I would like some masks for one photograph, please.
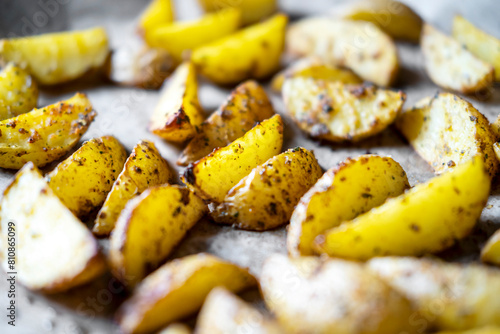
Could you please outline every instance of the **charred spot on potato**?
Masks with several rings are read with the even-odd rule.
[[[187,183],[191,184],[195,184],[196,180],[196,177],[194,171],[195,165],[191,163],[191,164],[188,165],[183,175]]]

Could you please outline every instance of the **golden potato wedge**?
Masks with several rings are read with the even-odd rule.
[[[60,158],[76,145],[95,117],[96,113],[86,95],[78,93],[71,98],[46,107],[37,109],[6,120],[0,121],[0,168],[20,169],[26,162],[31,161],[38,167],[45,165]]]
[[[484,160],[490,176],[494,176],[498,169],[498,161],[495,156],[492,145],[496,142],[496,137],[487,119],[468,102],[457,96],[449,93],[441,93],[431,98],[426,98],[420,101],[412,108],[401,114],[396,123],[398,130],[403,134],[420,156],[430,164],[436,173],[440,173],[446,170],[469,160],[477,154],[483,154]]]
[[[495,70],[495,77],[496,81],[500,81],[500,39],[486,33],[475,26],[460,15],[456,15],[453,20],[453,30],[452,34],[454,39],[465,46],[470,52],[480,59],[492,65]]]
[[[389,0],[360,0],[362,1],[349,2],[347,6],[336,7],[334,14],[338,17],[353,20],[367,21],[376,25],[389,35],[395,39],[419,43],[423,22],[422,18],[409,7],[399,1]]]
[[[192,333],[191,329],[187,326],[183,324],[179,323],[174,323],[161,330],[156,334],[190,334]]]
[[[36,83],[27,72],[13,63],[8,63],[0,72],[0,121],[6,119],[14,117],[32,110],[37,107],[38,92],[38,88]]]
[[[92,139],[86,142],[75,152],[65,160],[58,164],[54,170],[46,175],[47,183],[64,204],[69,209],[78,217],[85,218],[97,208],[101,206],[106,198],[121,170],[126,160],[126,151],[117,139],[111,136],[104,136],[104,137]]]
[[[93,69],[99,69],[104,65],[109,53],[108,38],[105,30],[101,27],[86,30],[47,34],[36,36],[0,40],[0,63],[14,62],[27,69],[38,82],[44,85],[54,85],[76,79]]]
[[[286,50],[294,56],[318,56],[329,65],[344,66],[350,69],[364,80],[369,81],[381,86],[390,86],[396,78],[399,66],[396,46],[390,37],[375,25],[369,22],[345,20],[339,20],[322,17],[314,17],[299,21],[291,26],[288,30],[286,38]]]
[[[441,32],[430,25],[425,24],[423,28],[421,42],[421,47],[424,57],[424,65],[427,73],[432,81],[437,85],[443,88],[452,90],[466,94],[474,93],[485,89],[491,87],[494,80],[494,69],[492,65],[479,59],[464,47],[457,41]]]
[[[232,293],[223,288],[216,287],[208,295],[198,316],[197,323],[195,330],[195,334],[218,334],[241,333],[283,334],[285,333],[275,321],[267,317]]]
[[[271,88],[276,92],[281,92],[284,81],[286,78],[299,77],[309,77],[314,79],[318,79],[336,81],[340,81],[346,84],[361,84],[362,80],[350,70],[326,64],[318,57],[309,57],[297,61],[288,68],[277,74],[273,78],[271,82]]]
[[[211,214],[216,222],[236,226],[243,229],[262,231],[275,228],[288,222],[292,213],[300,198],[318,179],[321,175],[322,171],[313,153],[301,147],[297,147],[275,156],[255,168],[245,177],[238,182],[227,194],[222,203],[218,205]]]
[[[328,140],[333,142],[348,141],[358,141],[374,135],[386,129],[395,119],[401,110],[407,95],[400,91],[396,92],[366,85],[346,85],[339,81],[328,81],[302,77],[296,77],[285,80],[282,92],[286,110],[302,130],[314,138]]]
[[[223,201],[228,191],[247,175],[256,167],[280,152],[283,144],[283,123],[280,115],[276,115],[268,119],[257,125],[241,137],[229,145],[216,150],[207,156],[188,166],[181,179],[188,187],[192,189],[202,198],[208,201],[219,203]]]
[[[89,282],[104,272],[106,265],[97,243],[86,226],[73,215],[53,192],[43,178],[40,171],[29,161],[16,175],[15,179],[5,190],[1,203],[0,219],[1,223],[0,236],[0,254],[5,272],[17,272],[17,280],[29,289],[49,293],[60,292]]]
[[[285,32],[285,28],[288,18],[282,14],[278,14],[263,22],[253,25],[226,37],[203,46],[195,50],[192,54],[191,59],[196,66],[200,73],[215,83],[225,85],[234,84],[250,78],[262,79],[270,75],[279,68],[281,54],[284,46]]]
[[[216,111],[198,127],[198,132],[185,148],[178,160],[177,164],[185,166],[198,160],[208,155],[216,148],[224,147],[240,137],[252,128],[257,123],[271,117],[274,113],[273,107],[265,91],[259,84],[254,81],[246,81],[234,89],[231,94],[218,110]]]
[[[469,264],[447,263],[437,260],[402,257],[382,257],[370,260],[367,265],[368,269],[377,275],[394,289],[410,300],[420,315],[414,318],[414,323],[422,324],[419,320],[423,320],[428,324],[427,329],[450,330],[463,330],[490,325],[500,326],[500,301],[493,292],[500,288],[500,270],[476,264]],[[420,332],[426,330],[420,324]]]
[[[276,12],[277,8],[277,0],[240,0],[236,1],[230,0],[199,0],[199,2],[205,11],[211,12],[220,10],[226,8],[239,8],[242,13],[242,20],[245,25],[258,22]]]
[[[146,38],[146,42],[152,47],[165,49],[173,58],[174,62],[179,63],[188,58],[190,52],[199,47],[227,36],[237,31],[241,22],[241,11],[234,8],[228,8],[216,13],[206,15],[197,20],[176,22],[158,27],[150,34]]]
[[[412,312],[409,302],[370,272],[362,264],[336,259],[322,259],[315,257],[300,257],[291,259],[281,254],[274,254],[265,261],[260,279],[260,288],[267,306],[274,314],[287,333],[347,334],[356,333],[362,334],[367,333],[373,334],[402,333],[409,329],[408,320]]]
[[[146,140],[141,140],[133,149],[131,154],[126,161],[123,169],[114,183],[104,203],[97,216],[93,229],[94,234],[100,236],[108,236],[114,228],[119,215],[125,207],[128,201],[148,188],[164,184],[169,182],[173,178],[173,174],[166,160],[162,158],[154,143]]]
[[[469,330],[459,331],[442,331],[435,333],[438,334],[500,334],[500,327],[484,327],[482,328],[478,328]]]
[[[312,246],[315,237],[329,229],[339,225],[343,222],[353,220],[356,216],[382,204],[388,198],[400,195],[410,187],[406,174],[402,167],[390,157],[382,157],[374,155],[364,155],[354,159],[349,158],[335,167],[328,170],[300,200],[291,217],[287,235],[287,248],[290,256],[309,255],[314,255]]]
[[[148,276],[135,290],[129,300],[122,304],[118,312],[118,320],[121,330],[125,333],[138,333],[149,332],[187,316],[197,311],[202,305],[205,298],[214,287],[222,286],[234,293],[256,285],[256,279],[246,270],[209,254],[201,253],[174,260],[164,265]]]
[[[186,62],[178,67],[167,84],[162,90],[159,102],[155,109],[151,119],[149,130],[153,133],[168,141],[180,143],[192,138],[196,132],[196,128],[204,121],[204,115],[199,104],[197,90],[198,86],[194,67],[190,62]]]
[[[481,261],[492,264],[499,266],[500,264],[500,230],[498,230],[489,238],[487,242],[484,246],[481,252]]]
[[[174,21],[174,9],[173,4],[171,0],[152,0],[141,15],[139,19],[138,27],[138,31],[141,36],[146,40],[148,40],[149,36],[158,28]]]
[[[382,205],[373,209],[351,221],[342,224],[327,231],[316,238],[314,247],[316,251],[335,257],[363,260],[378,256],[397,255],[408,255],[417,256],[444,250],[469,234],[475,225],[488,199],[490,188],[490,180],[481,157],[477,157],[460,165],[452,170],[428,181],[417,185],[399,197],[390,199]]]

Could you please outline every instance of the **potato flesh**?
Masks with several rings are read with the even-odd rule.
[[[0,121],[6,119],[11,118],[32,110],[37,107],[38,89],[36,83],[27,72],[12,63],[8,63],[0,73]]]
[[[255,124],[273,116],[274,110],[272,105],[265,91],[259,84],[254,81],[246,81],[238,86],[231,94],[221,107],[199,126],[198,133],[189,143],[182,153],[177,162],[180,165],[185,166],[198,160],[210,154],[214,149],[226,146],[243,135],[252,128]]]
[[[151,34],[158,28],[162,26],[174,22],[174,9],[171,0],[152,0],[148,6],[141,15],[138,26],[139,33],[143,36],[145,40],[149,39]]]
[[[231,8],[235,7],[241,9],[242,15],[242,20],[244,24],[251,24],[256,23],[274,13],[277,9],[277,0],[240,0],[236,2],[231,0],[199,0],[200,3],[204,10],[210,12],[218,11],[225,8]]]
[[[436,333],[438,334],[500,334],[500,328],[496,327],[492,327],[488,326],[488,327],[474,329],[461,331],[442,331]]]
[[[271,118],[264,121],[253,128],[240,138],[236,140],[228,146],[215,150],[214,152],[189,166],[182,177],[182,181],[204,199],[219,203],[223,201],[228,191],[257,166],[280,152],[283,144],[283,124],[280,115],[276,115]]]
[[[389,157],[383,157],[372,155],[364,155],[354,159],[349,158],[337,167],[329,169],[300,200],[293,213],[287,235],[287,246],[288,252],[291,256],[308,255],[313,255],[313,242],[315,237],[329,229],[339,225],[343,222],[351,220],[360,214],[380,205],[388,198],[401,195],[409,186],[406,174],[402,167],[395,161]]]
[[[1,203],[1,250],[2,264],[5,271],[13,271],[8,268],[7,260],[9,222],[15,223],[16,239],[16,266],[17,278],[21,284],[32,290],[40,290],[44,292],[60,292],[85,283],[102,274],[105,269],[105,263],[99,252],[97,243],[84,224],[79,221],[64,205],[49,187],[36,167],[31,163],[27,163],[18,173],[13,181],[5,191]]]
[[[192,333],[191,329],[187,326],[183,324],[179,323],[173,323],[157,333],[158,334],[190,334]]]
[[[60,158],[75,145],[86,131],[96,115],[88,98],[84,94],[78,93],[71,98],[46,107],[37,109],[10,119],[0,121],[0,167],[7,168],[20,169],[27,161],[32,161],[36,166],[40,167]]]
[[[312,137],[336,142],[343,141],[358,141],[381,132],[394,121],[401,109],[406,98],[404,92],[396,92],[363,85],[356,86],[346,85],[338,81],[330,81],[318,80],[310,78],[297,77],[285,80],[282,93],[286,109],[300,128]]]
[[[337,257],[360,260],[366,260],[375,256],[406,255],[418,256],[443,250],[468,235],[475,225],[488,199],[490,187],[490,180],[481,157],[477,157],[472,160],[456,167],[451,171],[434,178],[425,183],[419,184],[402,195],[389,200],[382,205],[354,219],[329,230],[315,239],[315,251]]]
[[[500,264],[500,232],[496,231],[488,240],[481,252],[481,259],[483,262],[493,264],[499,266]]]

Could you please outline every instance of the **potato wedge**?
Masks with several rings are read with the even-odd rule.
[[[454,39],[465,46],[470,52],[480,59],[492,65],[495,70],[495,80],[500,82],[500,39],[486,33],[475,26],[460,15],[455,15],[453,22],[453,30],[452,34]]]
[[[13,63],[8,63],[0,72],[0,121],[6,119],[11,118],[30,111],[37,107],[38,92],[38,88],[36,83],[27,72]]]
[[[187,326],[183,324],[179,323],[174,323],[161,330],[156,334],[190,334],[192,333],[191,329]]]
[[[94,235],[105,236],[109,235],[114,228],[119,215],[125,207],[128,201],[148,188],[164,184],[169,182],[173,178],[173,174],[166,160],[162,158],[154,143],[142,139],[133,149],[131,154],[126,161],[123,169],[114,183],[104,203],[97,216],[93,230]]]
[[[216,287],[208,295],[198,316],[197,323],[195,330],[195,334],[218,334],[241,333],[283,334],[285,333],[275,321],[267,317],[232,293],[223,288]]]
[[[364,80],[372,82],[380,86],[389,86],[395,81],[399,66],[396,46],[389,36],[372,23],[360,21],[339,20],[323,17],[314,17],[299,21],[291,26],[288,30],[286,38],[286,50],[294,56],[318,56],[329,65],[344,66],[350,69]]]
[[[250,78],[262,79],[272,74],[279,68],[281,54],[284,46],[285,32],[285,28],[288,18],[282,14],[278,14],[263,22],[253,25],[226,37],[203,46],[195,50],[192,54],[191,59],[201,74],[217,84],[225,85],[234,84]]]
[[[457,41],[441,32],[430,25],[425,24],[423,28],[421,42],[421,47],[424,57],[424,65],[427,73],[432,81],[437,85],[443,88],[452,90],[466,94],[471,94],[485,89],[491,87],[494,80],[494,69],[492,65],[479,59],[464,47]]]
[[[54,193],[43,178],[40,172],[30,161],[17,173],[15,179],[5,190],[1,203],[0,219],[1,223],[0,254],[5,272],[17,271],[17,280],[29,289],[50,293],[61,292],[86,283],[92,280],[104,272],[106,265],[97,243],[85,225],[76,218],[64,205]],[[15,263],[12,263],[11,249],[15,243]]]
[[[68,209],[70,209],[76,217],[85,218],[97,208],[101,206],[105,200],[115,181],[124,165],[126,158],[126,151],[117,139],[111,136],[97,137],[86,142],[75,152],[65,160],[58,164],[54,170],[46,175],[47,183]]]
[[[37,109],[10,119],[0,121],[0,168],[20,169],[26,162],[32,161],[36,166],[40,167],[58,159],[68,152],[72,147],[76,145],[96,116],[91,104],[85,94],[77,93],[71,98],[46,107]]]
[[[287,333],[327,333],[346,334],[357,333],[361,334],[368,333],[373,334],[402,333],[409,329],[408,319],[412,312],[409,302],[370,272],[362,264],[336,259],[322,259],[315,257],[300,257],[292,259],[280,254],[275,254],[268,258],[264,264],[260,280],[260,287],[267,306],[274,314]]]
[[[236,1],[230,0],[199,0],[199,2],[205,11],[211,12],[220,10],[226,8],[239,8],[242,13],[242,20],[245,25],[256,23],[276,12],[277,8],[277,0],[240,0]]]
[[[206,15],[197,20],[176,22],[158,27],[150,34],[146,36],[146,42],[152,47],[165,49],[173,58],[174,62],[180,63],[185,59],[189,59],[189,53],[199,47],[227,36],[237,31],[241,22],[241,11],[234,8],[228,8],[216,13]]]
[[[500,334],[500,327],[484,327],[482,328],[478,328],[469,330],[459,331],[442,331],[435,334]]]
[[[393,288],[410,300],[421,316],[414,318],[414,324],[418,324],[421,333],[427,328],[421,328],[422,320],[431,327],[440,330],[462,330],[490,325],[500,325],[500,301],[493,292],[500,288],[500,270],[474,264],[447,263],[435,260],[404,257],[384,257],[373,259],[367,263],[368,269],[377,275]]]
[[[458,166],[452,170],[425,183],[418,184],[401,196],[390,199],[382,205],[367,212],[350,221],[333,228],[318,236],[315,240],[315,250],[336,257],[363,260],[378,256],[397,255],[408,255],[417,256],[444,250],[469,234],[475,225],[488,199],[490,188],[490,180],[481,157],[477,157]]]
[[[348,141],[358,141],[374,135],[386,129],[395,119],[401,110],[407,95],[400,91],[396,92],[365,85],[346,85],[339,81],[329,81],[300,77],[285,79],[282,92],[286,110],[302,130],[314,138],[328,140],[333,142]]]
[[[290,256],[309,255],[314,255],[312,246],[315,237],[329,229],[339,225],[343,222],[353,220],[356,216],[382,204],[388,198],[401,195],[404,191],[410,188],[406,174],[402,167],[390,157],[382,157],[374,155],[364,155],[354,159],[349,158],[338,166],[328,170],[300,200],[291,217],[287,235],[287,248]]]
[[[496,137],[487,119],[468,102],[457,96],[449,93],[441,93],[431,98],[426,98],[420,101],[412,108],[402,113],[396,122],[397,128],[406,138],[421,157],[429,163],[437,174],[471,159],[475,155],[482,154],[490,176],[494,176],[498,170],[499,163],[495,156],[492,145],[496,142]]]
[[[488,240],[484,246],[481,252],[481,260],[486,263],[494,264],[495,265],[500,266],[500,230],[494,233]]]
[[[178,160],[177,164],[185,166],[198,160],[210,154],[214,149],[226,146],[243,135],[259,122],[271,117],[274,113],[273,107],[265,91],[259,84],[254,81],[246,81],[234,89],[231,94],[218,110],[216,111],[198,127],[198,132],[185,148]]]
[[[214,287],[222,286],[234,293],[256,285],[256,279],[246,270],[209,254],[200,253],[174,260],[164,265],[148,276],[135,290],[129,300],[122,304],[118,312],[118,320],[121,330],[125,333],[139,333],[152,331],[196,312],[202,305],[205,298]]]
[[[288,222],[293,211],[300,198],[318,179],[321,175],[322,171],[313,153],[301,147],[297,147],[275,156],[255,168],[245,177],[238,182],[227,194],[222,203],[218,205],[212,213],[212,217],[216,222],[235,226],[239,228],[259,231],[273,229]]]
[[[283,123],[280,115],[276,115],[271,118],[264,121],[253,128],[241,137],[229,145],[216,150],[207,156],[188,166],[181,179],[187,186],[195,191],[201,198],[218,203],[222,202],[229,190],[256,167],[280,152],[283,144]]]
[[[153,133],[168,141],[180,143],[192,138],[196,133],[196,128],[204,121],[204,115],[198,100],[197,88],[198,86],[194,67],[190,62],[186,62],[178,67],[167,84],[162,90],[159,102],[155,109],[151,119],[149,130]]]
[[[141,15],[139,19],[138,27],[138,31],[141,36],[147,41],[152,33],[158,28],[174,21],[174,9],[173,5],[172,0],[152,0]]]
[[[14,62],[27,69],[38,82],[44,85],[51,85],[63,83],[78,78],[93,69],[100,69],[104,65],[109,53],[108,38],[105,30],[101,27],[86,30],[47,34],[36,36],[0,40],[0,63]]]
[[[345,19],[354,20],[367,21],[376,25],[389,35],[395,39],[409,41],[415,43],[419,43],[423,22],[422,18],[409,7],[399,1],[389,0],[360,0],[362,1],[349,2],[347,6],[341,6],[335,8],[334,15]]]

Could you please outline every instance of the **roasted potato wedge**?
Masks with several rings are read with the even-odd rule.
[[[478,92],[490,87],[494,80],[494,69],[492,65],[479,59],[464,47],[457,41],[441,32],[430,25],[425,24],[423,29],[421,41],[421,47],[424,57],[424,65],[427,73],[432,81],[437,85],[443,88],[467,94]]]
[[[242,13],[242,20],[245,25],[258,22],[276,12],[277,8],[277,0],[241,0],[237,1],[229,0],[199,0],[199,2],[205,10],[209,12],[218,11],[225,8],[239,8]]]
[[[484,328],[479,328],[475,329],[460,331],[443,331],[436,333],[439,334],[500,334],[500,327],[482,327]]]
[[[178,160],[177,164],[185,166],[198,160],[206,156],[216,148],[224,147],[243,135],[259,122],[271,117],[274,113],[273,107],[265,91],[259,84],[254,81],[247,81],[237,86],[222,106],[198,127],[198,132],[185,148]]]
[[[282,14],[278,14],[263,22],[253,25],[226,37],[203,46],[195,50],[192,54],[191,59],[201,74],[217,84],[227,85],[237,83],[250,78],[262,79],[272,74],[279,68],[281,54],[284,46],[285,32],[285,28],[288,18]]]
[[[171,0],[152,0],[141,15],[139,19],[138,27],[138,31],[141,36],[147,41],[152,33],[158,28],[174,21],[174,8]]]
[[[494,176],[498,169],[498,161],[493,150],[493,145],[496,141],[496,136],[487,119],[468,102],[459,97],[449,93],[441,93],[431,98],[426,98],[420,101],[412,108],[402,113],[396,122],[397,127],[410,143],[420,156],[430,164],[436,173],[440,173],[450,168],[469,160],[477,154],[482,154],[490,176]]]
[[[204,115],[198,101],[196,73],[194,67],[190,62],[186,62],[178,67],[167,84],[162,90],[159,102],[155,109],[151,119],[149,130],[153,133],[168,141],[181,143],[193,137],[196,133],[196,128],[204,121]]]
[[[498,230],[489,238],[487,242],[483,248],[481,252],[481,259],[483,262],[490,263],[495,265],[500,266],[500,230]]]
[[[195,334],[219,334],[242,333],[282,334],[285,333],[275,321],[267,317],[232,293],[223,288],[216,287],[208,295],[198,316]]]
[[[8,186],[3,195],[0,216],[1,225],[0,254],[5,272],[17,271],[17,280],[29,289],[48,293],[61,292],[90,281],[103,273],[106,267],[104,258],[99,251],[98,244],[86,226],[71,213],[54,193],[45,181],[37,168],[30,161],[17,173],[13,182]],[[11,253],[13,246],[15,250],[15,260],[13,264]]]
[[[85,218],[97,208],[101,206],[105,200],[115,181],[124,165],[126,158],[126,151],[116,138],[109,136],[92,139],[86,142],[75,152],[69,157],[57,165],[55,169],[46,176],[47,183],[64,204],[69,209],[78,217]]]
[[[145,190],[150,187],[161,185],[167,183],[173,178],[173,174],[166,160],[162,158],[154,143],[142,139],[134,148],[132,152],[126,161],[123,169],[114,183],[104,203],[97,216],[93,230],[94,234],[101,236],[108,236],[114,228],[119,215],[125,207],[128,201]]]
[[[179,323],[173,323],[157,333],[158,334],[190,334],[192,333],[191,329],[187,326],[183,324]]]
[[[382,204],[388,198],[401,195],[404,191],[410,187],[406,174],[402,167],[390,157],[382,157],[374,155],[364,155],[354,159],[349,158],[338,166],[328,170],[300,200],[291,217],[287,235],[287,246],[288,252],[291,256],[308,255],[314,255],[312,245],[315,237],[321,233],[346,221],[352,220],[358,215],[366,212],[373,208]]]
[[[105,30],[101,27],[86,30],[47,34],[36,36],[0,40],[0,63],[13,62],[28,70],[33,77],[40,83],[44,85],[51,85],[63,83],[78,78],[90,70],[103,68],[109,53],[108,38]]]
[[[286,50],[293,55],[302,57],[307,56],[317,56],[327,63],[336,66],[344,66],[350,69],[364,80],[369,81],[381,86],[390,86],[396,78],[399,66],[396,46],[390,37],[375,25],[369,22],[345,20],[339,20],[323,17],[314,17],[299,21],[291,26],[288,30],[286,40]]]
[[[201,197],[206,200],[218,203],[222,202],[230,189],[255,168],[280,152],[283,144],[283,123],[280,115],[276,115],[271,118],[264,121],[253,128],[241,137],[229,145],[218,149],[207,156],[188,166],[181,179],[187,186],[195,191]]]
[[[358,85],[346,85],[339,81],[330,81],[299,77],[285,79],[282,92],[286,110],[302,130],[312,137],[336,142],[345,141],[358,141],[374,135],[386,129],[395,119],[401,110],[407,96],[402,91],[396,92],[382,89],[374,86]]]
[[[500,301],[493,292],[500,288],[500,270],[474,264],[447,263],[435,260],[404,257],[383,257],[370,260],[367,265],[369,270],[376,274],[393,288],[410,300],[420,315],[413,319],[425,320],[428,328],[422,328],[420,320],[413,323],[419,323],[420,332],[432,327],[439,330],[462,330],[490,325],[500,325]]]
[[[27,72],[13,63],[8,63],[0,72],[0,121],[6,119],[11,118],[30,111],[37,107],[38,92],[38,88],[36,83]]]
[[[0,121],[0,167],[5,168],[20,169],[26,162],[31,161],[37,166],[43,166],[60,158],[76,145],[95,117],[96,113],[86,95],[78,93],[71,98],[46,107],[37,109],[6,120]]]
[[[334,333],[338,334],[365,333],[375,334],[402,333],[409,330],[408,319],[412,312],[409,302],[370,272],[362,264],[336,259],[322,259],[315,257],[300,257],[292,259],[280,254],[276,254],[265,260],[260,280],[260,288],[267,306],[275,315],[287,333]]]
[[[221,204],[217,206],[212,215],[216,222],[236,226],[243,229],[254,230],[266,230],[275,228],[288,222],[293,211],[300,198],[318,179],[321,175],[322,171],[313,153],[301,147],[297,147],[275,156],[252,170],[249,175],[240,180],[227,194]]]
[[[500,81],[500,39],[486,33],[475,26],[460,15],[455,15],[453,22],[453,30],[452,34],[454,39],[465,46],[470,52],[480,59],[492,65],[495,70],[495,77],[496,81]]]
[[[174,62],[179,63],[184,59],[188,59],[189,53],[199,47],[227,36],[237,31],[241,22],[241,11],[234,8],[228,8],[216,13],[206,15],[197,20],[176,22],[159,27],[146,37],[146,41],[151,47],[166,49],[173,58]]]
[[[197,311],[202,305],[205,298],[214,287],[222,286],[234,293],[256,285],[256,279],[244,269],[209,254],[201,253],[174,260],[164,265],[151,274],[135,289],[131,298],[122,304],[118,312],[118,319],[121,330],[125,333],[138,333],[149,332],[187,316]]]
[[[428,181],[417,185],[399,197],[390,199],[382,205],[367,212],[350,221],[333,228],[318,236],[315,240],[315,250],[321,253],[326,253],[331,256],[360,260],[365,260],[376,256],[399,255],[410,255],[417,256],[444,250],[469,234],[475,225],[488,199],[490,188],[490,180],[481,157],[477,157],[460,165],[452,170]]]
[[[418,43],[420,38],[423,22],[422,18],[409,7],[399,1],[389,0],[361,0],[361,1],[348,2],[347,6],[340,6],[335,8],[334,15],[345,19],[354,20],[367,21],[376,25],[389,35],[395,39],[409,41],[414,43]]]

